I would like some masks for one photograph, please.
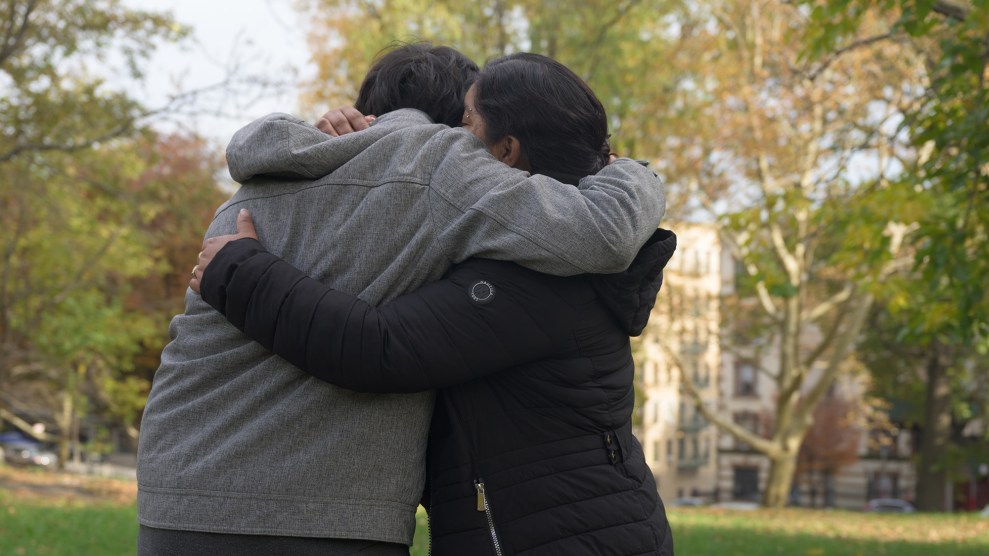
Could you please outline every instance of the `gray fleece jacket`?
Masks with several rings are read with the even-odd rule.
[[[243,187],[217,211],[206,237],[235,232],[235,217],[240,208],[249,208],[265,247],[316,278],[376,305],[439,277],[453,264],[472,256],[512,260],[531,268],[558,275],[623,270],[656,228],[666,208],[661,181],[650,171],[632,160],[619,160],[575,187],[509,168],[488,155],[481,143],[468,132],[431,123],[421,111],[401,110],[381,116],[369,130],[334,138],[289,115],[274,114],[249,124],[235,135],[227,150],[230,173]],[[157,528],[210,532],[361,539],[411,544],[424,477],[424,455],[433,399],[432,394],[378,395],[354,393],[313,379],[244,336],[189,290],[184,314],[174,317],[143,417],[138,458],[139,522]]]

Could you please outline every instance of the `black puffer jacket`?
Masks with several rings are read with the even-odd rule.
[[[310,374],[340,386],[369,392],[403,392],[439,388],[439,396],[430,434],[429,484],[424,502],[430,514],[433,555],[606,555],[673,554],[673,542],[662,503],[640,446],[631,433],[634,369],[628,337],[642,332],[662,281],[662,270],[675,248],[674,234],[659,229],[624,274],[562,278],[536,273],[511,263],[477,259],[457,265],[445,278],[375,309],[351,295],[325,287],[262,249],[256,240],[240,240],[224,246],[207,269],[201,283],[203,298],[249,335]]]

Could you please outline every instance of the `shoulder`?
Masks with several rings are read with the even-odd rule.
[[[458,279],[474,277],[487,277],[514,281],[542,283],[562,279],[559,277],[553,276],[525,268],[513,262],[481,258],[471,258],[452,267],[448,275],[451,279]]]
[[[418,164],[432,173],[439,170],[443,173],[470,172],[466,168],[488,152],[480,140],[461,128],[451,128],[445,125],[433,123],[420,111],[409,109],[401,109],[380,117],[369,130],[378,130],[379,134],[378,146],[385,145],[396,157],[412,159]],[[458,180],[458,186],[463,186],[463,180]]]
[[[593,290],[582,276],[563,277],[546,274],[523,267],[513,262],[478,258],[472,258],[454,266],[448,274],[446,279],[462,288],[465,293],[476,303],[489,303],[496,299],[507,297],[535,308],[555,306],[571,305],[580,300],[586,301],[594,296]]]
[[[440,125],[435,132],[430,134],[429,141],[420,146],[425,150],[431,150],[445,157],[462,155],[477,156],[488,152],[481,141],[470,132],[462,128],[454,128]]]

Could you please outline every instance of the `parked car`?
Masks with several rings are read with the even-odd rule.
[[[702,498],[698,497],[681,497],[674,500],[667,505],[674,507],[699,507],[707,505],[706,501]]]
[[[55,467],[57,463],[57,456],[52,452],[43,448],[40,444],[25,442],[15,442],[3,444],[3,457],[6,462],[16,465],[32,465],[44,467]]]
[[[726,501],[715,503],[710,507],[738,511],[751,511],[758,510],[760,506],[759,502],[754,502],[742,500],[734,500],[732,501]]]
[[[890,513],[913,513],[915,509],[912,504],[903,499],[893,498],[879,498],[868,501],[865,508],[865,512]]]

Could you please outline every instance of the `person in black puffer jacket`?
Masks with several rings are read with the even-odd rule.
[[[205,247],[198,264],[204,275],[190,283],[207,301],[252,338],[316,378],[361,392],[408,392],[439,389],[428,446],[428,485],[423,502],[430,516],[432,553],[440,555],[600,555],[673,554],[673,538],[653,477],[631,428],[634,366],[628,337],[642,332],[662,282],[662,270],[676,248],[675,234],[658,229],[626,271],[616,275],[548,276],[511,263],[473,258],[456,266],[441,280],[376,308],[347,293],[328,288],[263,249],[246,214],[239,218],[237,235],[220,237]],[[481,79],[468,95],[464,124],[481,137],[494,156],[512,165],[576,182],[578,176],[594,172],[607,161],[606,124],[603,108],[584,83],[558,63],[535,55],[517,55],[498,61],[505,89]],[[535,91],[567,108],[568,117],[535,107],[521,110],[509,100]],[[389,480],[374,474],[374,462],[368,462],[368,480]],[[527,147],[550,143],[548,151]],[[576,153],[586,164],[574,163]]]

